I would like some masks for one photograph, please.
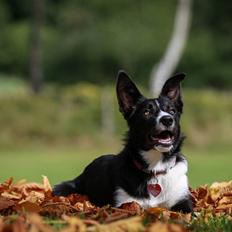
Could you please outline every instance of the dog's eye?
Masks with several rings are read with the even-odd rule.
[[[151,112],[150,110],[145,110],[143,114],[147,117],[148,116],[152,113]]]
[[[176,110],[173,109],[169,110],[169,113],[172,115],[176,114],[175,113],[175,111]]]

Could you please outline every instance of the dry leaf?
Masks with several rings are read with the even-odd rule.
[[[109,224],[103,225],[97,225],[93,227],[88,228],[87,231],[90,232],[125,232],[129,231],[134,232],[139,232],[144,231],[144,227],[142,223],[141,217],[137,216],[126,219],[124,219],[113,222]]]
[[[1,184],[0,182],[0,193],[1,193],[9,189],[13,181],[13,177],[11,177],[4,182]]]
[[[28,222],[32,225],[31,231],[46,232],[54,232],[54,230],[49,226],[45,224],[44,223],[41,217],[36,214],[29,214],[27,218],[28,218]]]
[[[12,232],[27,232],[28,230],[28,229],[24,220],[20,217],[12,224]]]
[[[0,231],[3,231],[4,223],[2,218],[0,216]]]
[[[3,197],[7,199],[14,200],[20,200],[22,198],[22,194],[14,192],[4,192],[0,195]]]
[[[128,202],[130,203],[125,203],[120,206],[120,208],[130,211],[136,214],[140,214],[142,211],[142,209],[140,205],[136,202]]]
[[[0,197],[0,211],[8,208],[15,205],[15,202],[6,198],[2,197]]]
[[[79,194],[72,194],[66,197],[53,196],[51,186],[47,177],[43,176],[42,184],[31,182],[29,183],[24,180],[18,182],[14,184],[12,177],[0,185],[0,211],[6,215],[14,212],[25,216],[12,219],[5,216],[0,219],[0,232],[15,231],[25,232],[29,230],[32,232],[55,232],[53,228],[43,223],[43,219],[39,215],[63,217],[67,223],[67,227],[61,231],[66,232],[79,231],[86,232],[96,231],[101,232],[112,232],[139,231],[147,229],[147,231],[166,231],[181,232],[186,230],[182,225],[170,223],[170,221],[189,223],[192,219],[190,214],[184,214],[170,211],[163,208],[151,208],[143,211],[138,203],[132,202],[124,204],[119,208],[112,207],[108,205],[101,208],[97,207],[90,202],[87,197]],[[200,212],[204,209],[204,219],[207,221],[212,215],[217,216],[225,215],[232,220],[232,181],[228,182],[214,183],[210,186],[201,186],[196,189],[191,189],[192,196],[195,212]],[[147,218],[149,223],[149,228],[147,228],[141,223]],[[38,214],[24,214],[28,212],[35,212]],[[85,217],[81,220],[78,216]],[[135,217],[132,215],[142,215]]]
[[[48,179],[46,175],[45,177],[43,174],[42,178],[43,176],[43,187],[45,192],[52,192],[52,188]]]
[[[148,232],[157,232],[155,231],[160,232],[183,232],[187,231],[183,226],[176,224],[171,223],[171,224],[160,222],[155,222],[157,223],[153,223],[148,229]]]
[[[22,203],[18,204],[13,208],[18,212],[21,212],[19,211],[25,212],[29,212],[38,213],[41,209],[41,208],[38,204],[31,202],[27,201],[23,201],[25,202],[20,202]]]
[[[63,219],[68,223],[68,227],[62,230],[62,232],[77,232],[75,231],[82,232],[86,232],[86,226],[82,220],[76,217],[69,217],[65,215],[64,214]]]

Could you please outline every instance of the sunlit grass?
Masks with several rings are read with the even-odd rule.
[[[56,145],[51,147],[45,146],[36,146],[7,150],[0,150],[1,170],[0,182],[12,175],[17,180],[24,179],[24,178],[30,181],[41,181],[41,175],[47,175],[52,184],[54,184],[63,180],[70,179],[80,174],[86,165],[91,162],[94,158],[103,154],[112,153],[116,153],[121,149],[116,146],[115,148],[99,147],[93,148],[93,147],[81,149],[74,145],[68,146],[60,146]],[[189,162],[189,181],[191,186],[194,187],[204,184],[210,184],[215,181],[232,180],[232,171],[231,167],[232,159],[230,148],[223,148],[200,149],[196,150],[188,148],[183,150]]]
[[[185,153],[189,162],[189,178],[190,186],[195,187],[204,184],[210,184],[213,182],[227,181],[232,179],[232,168],[231,170],[232,157],[231,153],[232,147],[214,147],[207,149],[199,149],[195,150],[191,149],[184,149],[184,153]]]

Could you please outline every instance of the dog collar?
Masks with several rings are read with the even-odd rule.
[[[155,178],[156,182],[157,183],[147,184],[147,192],[154,196],[152,197],[156,197],[162,192],[162,188],[160,184],[158,183],[159,181],[157,177],[159,175],[163,175],[167,174],[168,170],[172,168],[176,165],[176,158],[175,158],[173,166],[168,168],[164,170],[158,170],[154,171],[145,169],[142,165],[142,164],[137,161],[138,160],[133,159],[133,162],[137,169],[138,169],[143,172],[148,174]]]
[[[165,170],[159,170],[155,171],[151,170],[147,170],[146,168],[143,168],[142,164],[140,164],[137,160],[133,159],[133,162],[136,167],[136,168],[145,173],[149,174],[154,177],[158,176],[159,175],[165,175],[167,173],[167,169]]]

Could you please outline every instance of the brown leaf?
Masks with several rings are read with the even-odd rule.
[[[4,218],[0,217],[0,231],[3,231],[4,224],[3,219]]]
[[[22,218],[23,217],[18,217],[16,221],[11,225],[12,229],[12,232],[27,232],[28,230],[28,229],[25,222]]]
[[[19,204],[14,207],[17,212],[29,212],[38,213],[41,209],[41,208],[38,204],[31,202],[27,201],[25,201]]]
[[[182,225],[178,225],[178,224],[171,223],[155,222],[156,223],[152,223],[152,225],[148,228],[148,232],[156,232],[154,231],[161,232],[183,232],[187,231]]]
[[[15,202],[6,198],[2,197],[0,197],[0,211],[8,208],[15,205]]]
[[[227,193],[231,193],[232,191],[232,181],[228,182],[219,182],[221,183],[216,182],[211,185],[209,189],[210,193],[211,196],[214,201],[215,201],[222,196]]]
[[[0,183],[0,193],[2,193],[4,191],[8,190],[10,187],[13,181],[13,177],[11,177],[2,183]]]
[[[55,203],[47,203],[41,206],[40,214],[43,215],[56,216],[60,216],[64,214],[71,215],[69,214],[73,214],[79,212],[76,208],[69,204],[61,202],[57,202]]]
[[[79,202],[83,203],[87,201],[89,201],[88,197],[84,195],[76,194],[72,194],[66,197],[66,199],[68,199],[71,204],[76,204],[74,203]]]
[[[43,187],[45,192],[52,192],[52,188],[48,179],[46,175],[45,177],[43,174],[42,178],[43,176]]]
[[[63,219],[68,223],[68,227],[62,230],[62,232],[77,232],[75,231],[82,232],[86,232],[86,226],[82,220],[76,217],[69,217],[65,215],[64,214]]]
[[[29,214],[28,217],[27,215],[28,221],[31,225],[31,231],[38,232],[36,231],[41,232],[54,232],[54,230],[49,226],[45,224],[44,223],[42,219],[39,215],[32,213],[34,214]]]
[[[159,216],[163,214],[163,212],[167,211],[168,210],[164,208],[154,207],[152,208],[150,208],[146,210],[146,213],[154,215],[158,217]]]
[[[178,212],[171,211],[163,208],[150,208],[145,211],[145,215],[146,215],[150,218],[152,216],[151,220],[158,219],[162,219],[162,221],[169,221],[170,219],[172,220],[184,222],[190,222],[192,217],[191,214],[192,213],[186,214],[185,214]]]
[[[22,198],[22,194],[14,192],[4,192],[0,195],[3,197],[8,198],[6,199],[16,200],[20,200]]]
[[[142,212],[142,209],[140,205],[136,202],[128,202],[130,203],[125,203],[120,206],[120,208],[130,211],[134,213],[139,214]]]
[[[143,211],[138,203],[132,202],[124,204],[119,208],[112,207],[108,205],[101,208],[97,207],[90,202],[87,197],[79,194],[72,194],[66,197],[53,196],[51,192],[51,186],[47,177],[43,176],[42,184],[32,182],[28,183],[24,179],[14,184],[12,177],[0,185],[0,209],[6,215],[13,212],[22,213],[26,219],[21,221],[17,219],[6,219],[7,217],[0,218],[0,232],[3,225],[5,231],[15,231],[16,227],[20,228],[21,232],[25,232],[29,227],[31,231],[38,232],[53,232],[52,228],[44,224],[42,219],[37,215],[48,215],[61,217],[63,215],[70,216],[66,218],[68,225],[65,231],[70,232],[80,230],[91,232],[92,231],[102,231],[106,232],[119,231],[135,231],[146,230],[141,221],[147,218],[150,225],[149,230],[154,229],[161,231],[172,231],[174,232],[185,231],[184,227],[178,224],[170,223],[170,221],[190,223],[191,219],[191,214],[184,214],[170,211],[163,208],[151,208]],[[198,212],[204,211],[204,217],[207,221],[210,217],[226,215],[232,219],[232,182],[215,183],[210,186],[201,186],[196,189],[191,189],[192,197],[194,205],[194,209]],[[36,212],[37,214],[26,220],[28,216],[25,212]],[[73,215],[80,215],[85,218],[82,220]],[[139,214],[144,216],[131,217]],[[101,223],[105,223],[103,226]]]
[[[219,200],[218,204],[219,206],[222,205],[228,204],[232,204],[232,196],[224,196]]]
[[[126,219],[119,220],[108,224],[98,225],[96,227],[88,228],[88,231],[91,232],[124,232],[128,231],[139,232],[144,231],[145,228],[144,227],[142,223],[142,218],[138,216],[136,216]]]

